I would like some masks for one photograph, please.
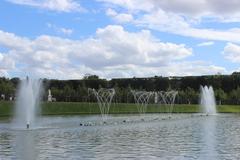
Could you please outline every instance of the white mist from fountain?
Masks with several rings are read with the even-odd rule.
[[[41,88],[42,81],[40,80],[35,80],[29,79],[27,76],[27,78],[21,81],[18,91],[17,96],[17,100],[15,108],[15,114],[14,125],[17,125],[14,127],[21,128],[35,128],[36,123],[36,119],[37,111],[39,111],[39,108],[38,108],[40,100],[41,95],[41,91],[42,87]]]
[[[201,95],[201,100],[200,98],[201,107],[204,113],[209,114],[215,114],[217,113],[216,109],[216,105],[214,93],[212,86],[203,86],[205,87],[201,86],[200,85]]]

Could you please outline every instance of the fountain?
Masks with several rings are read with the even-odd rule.
[[[178,93],[177,91],[171,90],[169,91],[163,91],[155,92],[155,103],[162,104],[167,107],[166,110],[166,112],[171,113],[172,113],[175,100],[176,96]]]
[[[92,93],[93,94],[94,94],[97,99],[98,103],[98,107],[99,106],[103,121],[105,122],[107,119],[107,118],[110,108],[113,96],[115,95],[115,89],[110,89],[102,88],[97,91],[94,89],[89,88],[88,90],[88,94]]]
[[[201,94],[201,99],[200,101],[203,112],[207,114],[216,114],[216,105],[214,93],[212,86],[208,87],[209,86],[200,86]]]
[[[38,108],[41,92],[41,80],[34,80],[30,79],[27,77],[26,79],[21,81],[17,95],[16,110],[14,122],[17,128],[34,128],[34,127],[36,120],[36,113]]]
[[[147,110],[147,106],[150,98],[153,93],[154,92],[141,91],[137,91],[131,90],[132,93],[134,97],[135,102],[137,105],[138,112],[141,114],[145,114],[146,110]]]

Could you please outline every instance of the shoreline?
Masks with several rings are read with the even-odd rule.
[[[40,105],[40,109],[41,115],[95,115],[100,114],[100,110],[97,103],[79,102],[42,102]],[[112,103],[111,107],[110,108],[109,114],[139,114],[138,110],[137,109],[137,105],[133,103]],[[185,114],[202,113],[200,112],[201,110],[200,105],[195,104],[191,105],[187,104],[175,104],[173,108],[173,112],[171,113],[187,113]],[[14,102],[4,101],[0,101],[0,117],[10,117],[13,115],[14,111]],[[240,105],[222,105],[216,107],[219,114],[220,113],[240,113]],[[162,113],[162,114],[166,113],[167,114],[169,113],[166,109],[168,106],[153,104],[149,104],[147,108],[146,114]]]

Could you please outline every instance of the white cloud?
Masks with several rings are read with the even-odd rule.
[[[232,17],[239,18],[240,18],[240,1],[234,0],[223,1],[215,0],[200,0],[196,1],[188,0],[180,0],[182,1],[176,0],[159,0],[161,1],[153,0],[130,0],[132,1],[126,0],[99,0],[97,1],[105,2],[119,6],[125,8],[130,11],[134,12],[139,11],[143,11],[148,13],[156,11],[160,9],[166,12],[174,13],[178,14],[183,15],[186,17],[196,18],[200,18],[208,16],[209,17],[219,19],[228,19]]]
[[[109,0],[97,0],[101,2],[105,2],[116,5],[123,7],[129,10],[129,11],[133,11],[133,12],[137,10],[138,11],[151,11],[154,7],[154,5],[151,0],[148,1],[144,0],[113,0],[115,1]]]
[[[153,36],[150,31],[144,30],[137,32],[127,32],[123,27],[116,25],[111,25],[104,28],[100,28],[96,31],[96,35],[83,40],[73,40],[45,35],[39,36],[34,39],[30,39],[18,36],[11,33],[0,31],[0,45],[9,50],[5,55],[14,62],[17,68],[7,68],[7,71],[16,71],[42,77],[63,79],[76,78],[80,78],[87,73],[96,74],[102,77],[108,78],[117,77],[127,77],[140,76],[142,77],[158,75],[193,75],[208,74],[220,72],[225,72],[224,68],[205,63],[200,63],[195,61],[191,62],[184,61],[185,58],[192,55],[192,49],[187,47],[183,44],[166,43],[161,41]]]
[[[123,11],[125,10],[126,14],[131,14],[133,18],[132,24],[150,29],[171,33],[184,36],[197,38],[209,40],[214,40],[236,42],[240,42],[239,38],[240,36],[239,28],[231,28],[223,30],[212,28],[197,27],[206,20],[209,21],[223,22],[225,23],[232,22],[240,22],[240,1],[230,0],[226,2],[223,1],[211,0],[208,1],[204,0],[197,1],[187,0],[178,1],[180,0],[163,0],[159,1],[151,0],[146,1],[144,0],[118,0],[114,1],[106,0],[98,0],[105,2],[115,5],[116,9]],[[119,15],[115,10],[115,15],[108,15],[113,18]],[[125,14],[122,11],[121,14]]]
[[[200,47],[205,46],[209,46],[214,45],[214,42],[213,41],[209,41],[207,42],[203,42],[196,45]]]
[[[1,70],[0,68],[0,77],[9,77],[9,75],[7,71],[5,70]]]
[[[63,34],[67,35],[71,35],[73,32],[73,30],[71,29],[64,28],[60,28],[60,30]]]
[[[122,13],[118,13],[114,10],[109,8],[108,10],[107,8],[106,15],[107,15],[112,17],[116,22],[120,23],[124,23],[131,22],[133,20],[133,16],[130,14]]]
[[[53,11],[62,12],[82,12],[87,10],[81,6],[77,1],[73,0],[8,0],[9,2],[20,5],[24,5],[38,8],[45,9]]]
[[[150,3],[153,3],[155,7],[154,6],[155,9],[160,8],[167,12],[171,12],[183,15],[187,17],[194,18],[200,18],[198,19],[205,18],[205,17],[221,21],[227,20],[230,21],[236,19],[240,20],[240,1],[232,0],[225,1],[213,0],[200,0],[196,1],[188,0],[180,0],[182,1],[176,0],[170,0],[172,1],[164,0],[160,1],[150,0],[149,4]]]
[[[106,11],[106,15],[111,16],[116,16],[117,14],[118,13],[114,10],[110,8],[109,7]]]
[[[235,63],[240,63],[240,46],[232,43],[227,43],[227,44],[224,48],[223,53],[224,57],[228,60]]]
[[[1,53],[0,54],[0,70],[5,70],[14,69],[15,68],[15,64],[13,60],[12,59],[8,57],[8,55]]]
[[[15,68],[15,64],[13,60],[6,55],[7,54],[0,53],[0,76],[7,76],[5,77],[9,76],[8,72],[6,71],[10,70],[13,70]]]
[[[173,76],[189,76],[206,75],[222,73],[227,73],[227,70],[223,67],[216,66],[205,62],[193,61],[191,62],[187,61],[184,61],[180,62],[173,62],[167,65],[161,66],[151,67],[147,67],[136,65],[122,65],[111,67],[109,67],[105,68],[105,75],[107,75],[107,77],[113,77],[117,78],[122,77],[134,77],[132,76],[139,77],[148,77],[156,75]]]
[[[69,36],[73,33],[73,29],[66,28],[62,27],[59,27],[53,24],[49,23],[47,23],[47,27],[54,30],[55,32],[63,34]]]
[[[230,29],[226,30],[206,29],[202,28],[201,29],[197,28],[194,27],[181,16],[176,14],[168,13],[161,10],[158,10],[158,11],[150,13],[151,14],[146,14],[140,18],[135,20],[133,23],[137,25],[146,27],[151,29],[172,33],[179,35],[190,37],[205,39],[212,40],[227,41],[236,42],[240,42],[239,36],[240,36],[239,28]]]

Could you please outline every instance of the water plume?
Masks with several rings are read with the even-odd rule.
[[[39,108],[38,108],[41,96],[42,82],[40,79],[36,80],[30,79],[27,77],[26,79],[22,80],[21,81],[17,94],[17,99],[15,108],[14,126],[15,124],[17,128],[34,128],[36,124],[36,119],[37,113],[39,110]]]
[[[204,113],[209,114],[215,114],[217,113],[216,109],[216,105],[214,93],[212,86],[203,86],[205,87],[201,86],[200,87],[201,93],[201,97],[200,104],[201,102],[201,107]]]

